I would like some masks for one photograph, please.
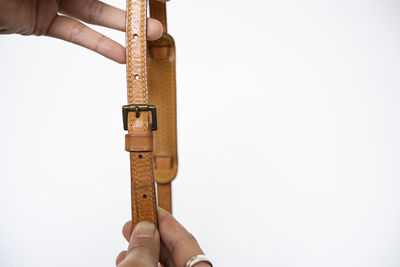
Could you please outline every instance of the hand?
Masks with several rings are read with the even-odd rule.
[[[106,27],[122,31],[125,31],[125,11],[111,6],[97,0],[0,0],[0,34],[9,34],[16,33],[24,35],[44,35],[57,38],[80,45],[96,52],[119,63],[125,63],[125,48],[116,42],[84,25],[79,20],[92,24]],[[149,40],[154,40],[160,38],[163,32],[162,24],[158,21],[154,19],[148,18],[148,29],[147,36]],[[158,0],[165,2],[169,0]]]
[[[127,251],[122,251],[118,256],[116,260],[117,267],[157,267],[159,262],[166,267],[178,267],[185,266],[186,262],[192,257],[200,254],[204,254],[194,237],[167,212],[159,207],[158,212],[159,232],[153,223],[146,221],[140,222],[135,228],[132,236],[132,222],[130,221],[125,224],[122,231],[125,239],[129,241],[129,246]],[[196,264],[196,267],[211,267],[208,263],[203,262]]]

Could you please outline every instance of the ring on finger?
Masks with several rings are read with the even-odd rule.
[[[204,255],[200,255],[202,254],[198,255],[197,255],[189,259],[186,263],[185,267],[191,267],[198,263],[202,262],[206,262],[208,263],[213,267],[213,266],[210,260]]]

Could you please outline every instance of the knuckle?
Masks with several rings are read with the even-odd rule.
[[[138,243],[134,244],[133,243],[132,250],[141,251],[142,254],[146,254],[151,258],[157,259],[158,257],[159,251],[156,245],[152,242],[136,242]]]
[[[172,254],[173,254],[178,250],[180,250],[180,248],[184,247],[190,244],[195,243],[197,244],[197,240],[196,239],[191,233],[187,232],[185,234],[178,239],[171,241],[169,245],[167,246],[169,247]]]
[[[79,37],[82,32],[83,31],[85,27],[84,25],[80,23],[75,23],[71,28],[68,40],[69,41],[73,43],[77,43]]]
[[[99,36],[96,42],[95,51],[100,52],[103,50],[109,50],[107,44],[108,38],[103,35]]]
[[[99,1],[94,0],[90,2],[89,8],[89,12],[88,17],[89,23],[91,23],[96,22],[101,15],[104,9],[105,5],[105,4]]]

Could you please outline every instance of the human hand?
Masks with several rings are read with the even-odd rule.
[[[79,21],[80,20],[88,23],[122,31],[125,31],[125,11],[96,0],[0,0],[0,34],[8,34],[17,33],[23,35],[43,35],[57,38],[80,45],[96,52],[119,63],[125,63],[126,59],[126,55],[125,48],[118,43],[88,27]],[[150,40],[155,40],[162,36],[163,30],[162,24],[158,21],[148,17],[148,25],[147,38]],[[165,2],[170,0],[158,0]]]
[[[125,238],[129,243],[128,251],[121,251],[116,260],[117,267],[157,267],[159,262],[166,267],[178,267],[185,266],[186,262],[192,257],[200,254],[204,254],[197,242],[195,238],[166,211],[159,207],[158,212],[159,232],[153,223],[146,221],[140,222],[133,231],[132,222],[130,221],[125,224],[122,231]],[[197,267],[210,267],[209,263],[201,262],[195,265]]]

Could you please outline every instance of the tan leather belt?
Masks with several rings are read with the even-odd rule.
[[[172,208],[171,199],[171,182],[176,176],[178,164],[177,159],[176,110],[175,48],[174,41],[172,37],[166,33],[166,3],[150,0],[149,4],[151,17],[159,20],[164,25],[164,35],[159,39],[151,42],[146,40],[147,0],[127,0],[126,33],[127,73],[128,103],[123,109],[124,129],[127,130],[125,149],[130,152],[132,221],[134,226],[140,221],[145,220],[153,221],[157,226],[157,205],[171,212]],[[157,194],[155,190],[155,180],[157,184]]]

